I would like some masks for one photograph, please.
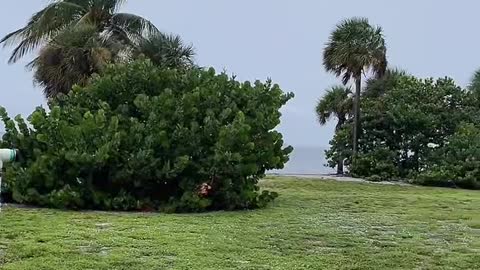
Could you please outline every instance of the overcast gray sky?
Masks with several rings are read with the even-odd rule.
[[[285,107],[280,130],[285,134],[286,142],[295,146],[326,146],[333,133],[333,123],[324,127],[318,126],[314,112],[315,104],[326,88],[340,82],[334,76],[325,72],[322,66],[322,51],[330,32],[340,20],[353,16],[363,16],[369,18],[371,23],[383,26],[386,37],[389,62],[393,66],[402,68],[419,77],[452,77],[461,85],[467,84],[474,70],[480,67],[480,62],[478,50],[480,38],[478,34],[480,2],[465,0],[458,1],[412,0],[393,1],[367,0],[320,1],[316,0],[239,0],[235,1],[215,0],[129,0],[123,11],[145,16],[164,31],[180,34],[185,41],[193,44],[197,52],[197,60],[201,66],[213,66],[219,71],[225,69],[242,80],[265,79],[269,76],[286,91],[293,91],[297,96]],[[31,74],[25,70],[24,65],[30,58],[26,58],[24,62],[14,65],[6,64],[11,49],[2,49],[0,53],[0,105],[5,106],[11,115],[20,114],[27,115],[44,102],[40,89],[34,88]],[[0,32],[1,36],[24,25],[29,17],[45,5],[48,0],[3,0],[0,12]]]

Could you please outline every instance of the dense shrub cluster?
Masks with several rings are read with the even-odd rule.
[[[474,140],[478,140],[477,118],[478,106],[473,94],[457,86],[451,79],[423,80],[400,73],[393,82],[372,83],[373,91],[368,86],[362,100],[361,133],[359,143],[359,153],[354,157],[352,156],[350,131],[352,125],[351,121],[344,125],[331,142],[332,148],[326,152],[332,166],[337,156],[347,157],[348,170],[353,176],[362,177],[376,181],[404,179],[409,179],[421,184],[448,186],[455,185],[468,188],[478,188],[477,173],[480,169],[480,162],[475,161],[480,157]]]
[[[445,186],[449,187],[456,186],[464,188],[476,189],[480,189],[480,129],[472,123],[467,124],[465,123],[460,125],[456,133],[450,136],[446,145],[435,150],[429,160],[429,163],[426,170],[420,173],[416,179],[417,182],[424,185]]]
[[[53,101],[48,112],[38,107],[28,119],[29,125],[21,117],[11,120],[3,109],[0,113],[6,126],[4,141],[8,146],[21,149],[25,160],[7,168],[6,185],[16,202],[45,206],[78,209],[95,209],[189,211],[254,208],[263,206],[278,195],[267,191],[260,193],[257,183],[267,170],[282,168],[287,161],[292,147],[284,148],[283,136],[273,129],[280,123],[280,109],[292,96],[269,82],[241,83],[223,74],[216,74],[214,70],[194,70],[183,72],[159,69],[147,61],[112,67],[85,88],[77,88],[68,95]]]

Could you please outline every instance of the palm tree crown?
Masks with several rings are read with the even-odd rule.
[[[76,27],[81,27],[86,24],[92,25],[96,27],[97,32],[101,34],[103,39],[109,39],[113,38],[121,41],[126,44],[138,42],[139,39],[146,34],[153,34],[158,32],[157,28],[149,21],[139,16],[127,13],[117,13],[126,0],[54,0],[49,5],[32,16],[26,26],[6,35],[0,42],[7,46],[14,45],[15,47],[9,60],[9,63],[14,63],[26,54],[40,46],[45,45],[65,30],[74,31]]]
[[[352,78],[360,78],[362,73],[370,69],[378,76],[382,76],[387,68],[386,51],[386,46],[381,27],[375,27],[371,26],[366,18],[354,18],[348,19],[341,22],[332,33],[324,51],[323,63],[327,71],[332,72],[338,77],[342,77],[343,84],[347,84]]]
[[[107,65],[115,60],[122,51],[124,47],[119,44],[113,44],[97,35],[95,27],[90,25],[85,25],[85,27],[77,27],[72,31],[66,31],[61,33],[40,50],[39,56],[34,59],[28,66],[34,71],[34,80],[36,84],[42,86],[45,97],[49,99],[53,98],[62,93],[66,95],[75,84],[82,86],[86,85],[94,73],[100,73]]]
[[[347,119],[348,115],[352,114],[352,100],[351,96],[352,92],[349,87],[339,86],[335,86],[330,89],[328,89],[326,93],[319,101],[316,107],[316,111],[319,123],[323,125],[333,117],[338,119],[337,129],[343,125]]]

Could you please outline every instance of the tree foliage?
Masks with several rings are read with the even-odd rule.
[[[439,166],[441,153],[453,153],[452,146],[462,153],[462,146],[453,143],[460,123],[464,122],[476,125],[478,121],[474,112],[478,110],[478,106],[471,92],[465,90],[458,86],[449,78],[423,80],[408,75],[395,73],[395,76],[385,77],[376,82],[371,82],[365,92],[362,104],[362,131],[360,139],[360,146],[357,157],[351,154],[352,149],[348,142],[348,137],[339,131],[331,142],[332,146],[328,157],[334,161],[336,151],[344,151],[343,156],[348,157],[349,171],[354,176],[383,180],[387,180],[407,178],[417,180],[421,183],[434,183],[430,180],[421,180],[432,176],[432,174],[439,175],[439,170],[432,169]],[[463,181],[453,165],[449,167],[441,167],[443,172],[451,177],[445,178],[441,181],[449,180],[459,183]],[[466,156],[458,155],[459,163],[464,164]],[[348,122],[344,129],[351,129],[352,124]],[[475,185],[458,184],[465,187],[475,187]]]
[[[20,117],[12,121],[3,109],[0,113],[6,126],[5,143],[22,151],[25,157],[23,163],[17,163],[7,169],[6,183],[16,202],[45,206],[80,209],[156,209],[174,211],[197,211],[221,209],[240,209],[262,207],[277,195],[266,191],[260,193],[257,183],[267,170],[282,168],[287,161],[292,147],[284,148],[281,134],[273,129],[280,123],[280,109],[293,95],[283,93],[279,86],[266,83],[238,82],[224,74],[217,75],[213,70],[192,69],[185,72],[169,69],[160,69],[148,61],[110,67],[84,88],[76,87],[74,91],[53,101],[50,113],[41,108],[36,109],[28,119],[29,124]]]
[[[480,94],[480,69],[478,70],[476,70],[473,75],[469,85],[468,84],[468,89],[471,91],[476,92]]]
[[[401,168],[400,176],[406,176],[410,173],[419,171],[422,167],[431,150],[427,144],[444,145],[448,136],[454,133],[458,123],[467,117],[463,110],[463,103],[467,93],[455,84],[451,79],[421,80],[409,76],[405,76],[399,80],[395,86],[382,97],[374,99],[366,99],[363,120],[363,134],[360,139],[362,143],[361,152],[366,153],[380,146],[385,147],[396,152],[396,159],[394,163]]]
[[[395,87],[400,79],[408,75],[405,71],[398,69],[387,69],[384,75],[380,77],[369,78],[366,82],[362,95],[363,98],[375,98],[380,97],[384,95],[386,91]]]
[[[450,187],[455,186],[473,189],[480,189],[480,130],[477,125],[470,123],[462,123],[456,132],[447,139],[448,143],[434,150],[429,160],[425,170],[421,172],[415,180],[417,183],[425,185],[444,186]]]

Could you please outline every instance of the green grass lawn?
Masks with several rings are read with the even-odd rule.
[[[279,178],[264,180],[262,186],[281,193],[274,206],[262,210],[237,212],[221,212],[202,214],[147,214],[84,212],[7,208],[0,215],[0,269],[144,269],[387,269],[480,269],[480,192],[437,188],[410,187]]]

